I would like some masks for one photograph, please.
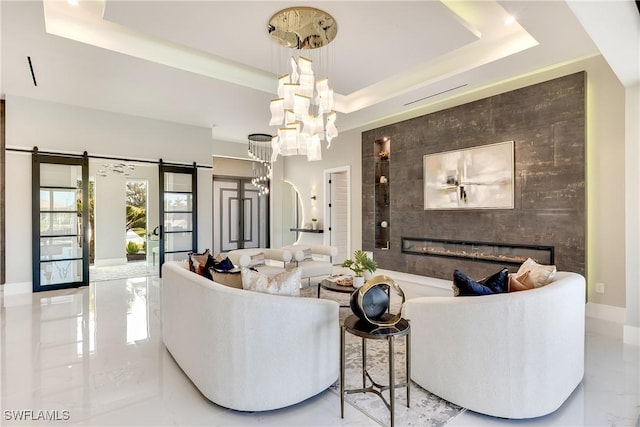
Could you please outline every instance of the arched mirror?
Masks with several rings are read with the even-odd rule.
[[[297,240],[299,233],[290,229],[302,228],[302,209],[300,195],[291,183],[284,181],[282,199],[282,228],[283,232],[282,241],[283,246],[294,244]]]

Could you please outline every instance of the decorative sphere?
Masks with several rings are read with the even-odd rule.
[[[357,290],[352,293],[350,299],[350,306],[353,313],[362,320],[373,319],[378,319],[382,314],[386,312],[389,306],[389,296],[386,291],[384,286],[381,284],[372,287],[366,290],[362,298],[362,304],[359,303],[359,291]]]

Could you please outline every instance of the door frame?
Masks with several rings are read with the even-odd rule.
[[[158,164],[159,180],[158,178],[159,200],[159,237],[158,241],[159,253],[159,277],[162,277],[162,265],[164,264],[166,251],[165,242],[165,177],[165,173],[178,173],[191,175],[191,184],[192,204],[191,208],[192,220],[192,227],[191,231],[192,239],[192,243],[191,252],[197,252],[198,237],[197,198],[198,193],[197,184],[197,165],[195,162],[190,166],[170,164],[164,163],[161,158]],[[186,251],[172,251],[168,253],[180,253]]]
[[[324,211],[325,225],[325,231],[323,240],[325,245],[331,245],[331,238],[332,234],[331,229],[331,206],[331,186],[329,182],[331,178],[331,174],[338,173],[346,173],[347,181],[347,256],[352,253],[352,201],[351,166],[349,165],[327,169],[324,170],[323,190],[325,203]]]
[[[218,244],[221,252],[227,252],[223,249],[221,233],[217,233],[222,224],[215,225],[216,220],[222,220],[218,217],[223,213],[215,211],[215,205],[216,189],[215,185],[216,181],[230,182],[234,182],[238,184],[238,197],[239,201],[238,224],[238,230],[241,235],[238,242],[238,249],[243,249],[245,240],[244,237],[244,226],[243,222],[245,217],[244,212],[244,202],[243,204],[245,189],[244,184],[251,184],[252,177],[220,175],[212,175],[212,213],[213,247],[217,249],[216,242],[216,232],[218,235]],[[271,238],[270,219],[270,207],[271,197],[270,192],[260,197],[265,197],[265,229],[264,246],[258,246],[267,248],[270,247]]]

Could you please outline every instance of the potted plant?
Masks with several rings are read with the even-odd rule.
[[[354,273],[353,284],[354,288],[360,288],[364,283],[364,274],[366,273],[373,274],[377,268],[377,263],[372,259],[367,256],[367,253],[361,250],[355,250],[354,253],[353,259],[346,259],[341,265],[344,267],[348,268]]]
[[[143,254],[139,254],[140,248],[139,244],[136,243],[132,241],[129,241],[126,246],[127,260],[129,261],[140,260],[144,259],[145,255]]]

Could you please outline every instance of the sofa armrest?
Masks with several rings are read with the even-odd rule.
[[[247,267],[251,266],[251,257],[262,254],[264,255],[265,261],[270,260],[279,261],[285,263],[291,261],[292,255],[289,250],[281,249],[259,248],[253,248],[249,249],[239,249],[230,251],[227,255],[234,264],[234,265],[242,267]]]
[[[312,255],[315,255],[332,257],[337,255],[338,251],[337,247],[333,246],[323,245],[291,245],[282,249],[290,250],[293,254],[292,261],[301,261],[305,259],[304,250],[310,250]]]
[[[274,249],[270,248],[268,249],[264,249],[265,258],[286,263],[292,260],[292,254],[289,250],[283,249]]]

